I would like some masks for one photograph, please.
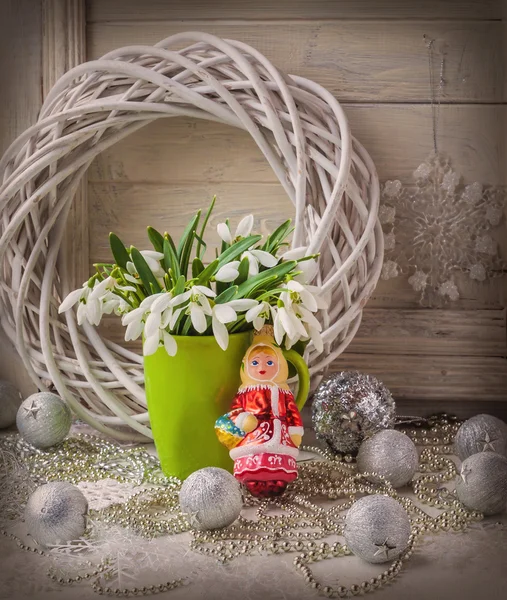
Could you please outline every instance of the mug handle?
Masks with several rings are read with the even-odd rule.
[[[299,411],[301,411],[307,400],[310,388],[310,376],[308,367],[303,357],[297,352],[291,349],[291,350],[282,350],[284,356],[296,369],[298,376],[298,392],[296,400],[296,404]]]

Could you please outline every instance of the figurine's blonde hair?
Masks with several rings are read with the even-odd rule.
[[[288,365],[281,349],[275,342],[271,335],[267,332],[261,331],[260,334],[255,335],[252,344],[246,352],[242,362],[241,373],[242,385],[240,389],[263,384],[268,385],[276,385],[281,388],[286,390],[290,389],[287,383],[288,375]],[[277,358],[278,366],[278,370],[274,377],[270,380],[259,380],[249,372],[249,362],[252,356],[256,353],[261,353],[261,352]]]
[[[261,353],[268,355],[277,357],[277,354],[273,347],[268,346],[258,345],[259,349],[258,352]],[[253,355],[253,352],[249,353]]]

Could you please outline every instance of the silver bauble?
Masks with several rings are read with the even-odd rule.
[[[179,501],[181,510],[187,517],[191,526],[199,530],[218,529],[228,526],[236,520],[240,513],[243,506],[241,487],[239,483],[232,474],[223,469],[215,467],[206,467],[193,473],[185,480],[179,493]]]
[[[378,432],[370,438],[365,440],[360,447],[357,457],[357,467],[359,472],[375,472],[387,479],[395,488],[403,486],[412,479],[418,468],[419,461],[416,446],[408,436],[399,431],[390,429]],[[377,479],[373,477],[372,481]]]
[[[395,405],[392,395],[385,385],[373,376],[355,372],[340,372],[327,377],[318,387],[313,397],[312,412],[312,417],[314,428],[317,438],[326,442],[334,453],[355,454],[364,438],[383,429],[394,427]]]
[[[15,423],[16,419],[16,414],[22,400],[22,396],[16,387],[8,381],[0,381],[0,430],[9,427]]]
[[[354,554],[371,563],[382,563],[395,559],[407,548],[411,529],[409,517],[404,508],[395,500],[387,496],[380,495],[364,496],[354,503],[347,513],[345,520],[344,535],[347,546]]]
[[[484,452],[495,452],[505,456],[507,453],[507,425],[503,421],[496,417],[485,414],[480,414],[469,419],[462,424],[456,435],[454,445],[456,454],[462,461],[471,456],[477,453]]]
[[[483,452],[468,457],[461,465],[460,474],[456,480],[456,492],[459,499],[467,508],[478,511],[486,515],[492,515],[501,513],[507,508],[507,458],[492,452]]]
[[[25,521],[29,535],[37,542],[43,546],[66,543],[82,536],[86,528],[86,516],[88,505],[86,498],[78,488],[67,482],[51,482],[37,488],[28,500],[25,510]]]
[[[20,435],[30,444],[38,448],[44,449],[56,445],[65,439],[69,432],[72,421],[71,411],[59,396],[49,392],[41,392],[33,394],[23,401],[17,412],[16,422]]]

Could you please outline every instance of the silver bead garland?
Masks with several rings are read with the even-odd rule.
[[[191,530],[193,537],[190,546],[192,550],[225,563],[245,555],[296,553],[293,563],[296,570],[310,587],[326,597],[346,597],[374,591],[395,579],[409,558],[418,539],[428,533],[465,530],[469,524],[482,518],[481,513],[468,509],[461,504],[453,492],[443,488],[443,484],[454,479],[457,473],[453,460],[446,455],[452,452],[452,440],[460,424],[451,417],[441,416],[430,420],[429,428],[412,428],[405,431],[417,444],[424,446],[420,459],[420,475],[411,482],[417,501],[399,494],[389,482],[378,476],[377,483],[368,482],[369,473],[357,473],[354,465],[344,461],[344,457],[327,450],[306,447],[302,449],[318,454],[320,459],[300,463],[298,479],[288,487],[283,496],[269,500],[261,500],[245,495],[245,505],[257,507],[256,520],[251,520],[241,516],[226,529],[207,531],[192,529],[179,507],[180,480],[163,476],[157,459],[140,447],[123,447],[113,442],[82,434],[46,451],[38,450],[14,434],[0,439],[0,450],[16,455],[26,468],[31,480],[40,483],[59,479],[75,483],[110,478],[152,486],[133,494],[126,502],[115,504],[101,510],[89,510],[89,518],[128,528],[148,538]],[[316,578],[309,565],[318,561],[351,554],[347,545],[324,541],[329,535],[343,535],[344,515],[360,495],[383,494],[399,503],[409,515],[411,530],[407,548],[380,575],[349,586],[330,587]],[[111,587],[108,583],[114,570],[107,557],[100,564],[90,565],[89,571],[76,576],[66,576],[50,571],[49,576],[62,585],[88,580],[97,594],[131,596],[152,594],[169,590],[182,585],[182,579],[171,580],[159,585],[128,588]],[[28,545],[4,528],[1,533],[15,541],[21,549],[44,555],[46,550]],[[422,509],[419,502],[440,509],[438,516],[431,516]],[[319,505],[322,499],[341,501],[325,508]],[[272,514],[272,509],[283,509],[283,514]]]

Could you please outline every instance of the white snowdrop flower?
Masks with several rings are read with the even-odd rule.
[[[169,356],[174,356],[177,351],[177,345],[176,341],[172,335],[163,329],[158,329],[150,336],[145,338],[143,346],[143,355],[148,356],[154,354],[162,343],[166,351]]]
[[[93,289],[86,281],[81,288],[70,292],[60,305],[58,311],[60,313],[67,311],[77,303],[79,303],[77,311],[77,321],[80,326],[86,321],[96,326],[100,323],[102,312],[101,302],[99,298],[92,298],[91,295],[95,287],[99,282],[95,280]]]
[[[160,262],[164,257],[163,253],[150,250],[140,251],[140,252],[153,274],[157,278],[163,278],[165,272],[163,268],[161,267]],[[139,275],[133,262],[130,261],[125,265],[128,272],[124,277],[129,281],[138,284],[139,282]]]
[[[236,322],[238,318],[237,312],[242,312],[253,308],[258,304],[256,300],[246,299],[240,299],[238,300],[233,300],[227,303],[215,304],[212,309],[212,327],[213,333],[218,344],[223,350],[227,349],[229,341],[229,333],[225,324]]]
[[[139,307],[125,314],[122,319],[122,324],[126,326],[125,339],[127,341],[139,339],[144,330],[146,316],[150,313],[152,305],[157,299],[166,295],[164,292],[149,296],[142,301]]]
[[[227,243],[232,244],[235,239],[241,238],[248,237],[252,230],[254,222],[254,218],[252,214],[246,216],[241,220],[236,229],[234,236],[233,237],[228,225],[224,222],[217,225],[217,232],[221,239]]]
[[[269,302],[263,301],[252,308],[248,310],[245,316],[246,321],[253,323],[254,329],[258,331],[262,328],[265,323],[270,317],[270,307]]]
[[[298,263],[297,270],[302,272],[293,279],[303,284],[306,284],[312,281],[318,273],[318,264],[316,260],[312,258]],[[305,246],[299,246],[301,247],[294,248],[284,253],[280,258],[285,261],[294,260],[298,260],[302,258],[306,255],[307,247]]]
[[[312,286],[306,286],[295,280],[290,280],[286,285],[287,291],[280,294],[280,298],[286,307],[295,304],[300,305],[312,312],[316,312],[320,307],[325,308],[322,297],[320,299],[319,288]]]
[[[215,275],[215,280],[217,281],[229,283],[234,281],[239,275],[238,268],[240,264],[240,261],[232,261],[228,263],[220,268]]]
[[[251,277],[259,273],[259,264],[267,268],[273,267],[278,263],[278,259],[274,256],[266,251],[258,250],[254,249],[254,250],[245,251],[241,256],[241,259],[247,258],[249,263],[249,267],[248,276]]]
[[[171,302],[173,307],[181,305],[188,301],[188,304],[185,308],[185,314],[190,315],[193,327],[199,333],[203,333],[207,328],[207,323],[206,316],[212,316],[212,310],[208,299],[217,296],[214,291],[204,286],[196,285],[198,286],[192,286],[190,290],[174,297]]]

